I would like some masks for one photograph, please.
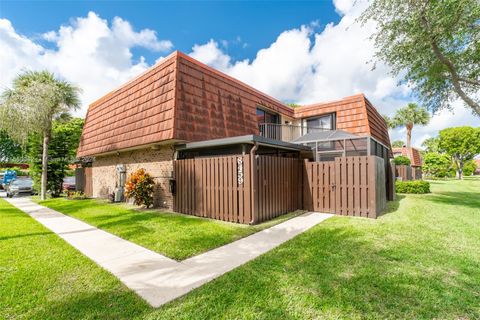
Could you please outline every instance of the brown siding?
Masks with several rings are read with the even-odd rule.
[[[360,135],[369,135],[368,124],[368,120],[363,101],[363,95],[357,95],[355,96],[349,97],[336,101],[305,106],[295,109],[295,118],[305,118],[336,112],[336,119],[337,129]]]
[[[369,126],[370,133],[372,137],[373,137],[386,146],[391,149],[390,141],[388,131],[387,125],[383,117],[379,113],[373,105],[364,97]]]
[[[173,117],[176,61],[175,56],[171,56],[153,68],[92,104],[88,110],[77,156],[94,155],[139,146],[173,138]]]
[[[258,134],[258,129],[256,115],[256,107],[260,105],[280,113],[293,116],[293,110],[270,97],[234,79],[200,63],[180,53],[178,61],[177,95],[175,133],[175,139],[190,141],[196,141],[236,136],[250,134]]]
[[[370,135],[389,148],[390,144],[387,127],[383,118],[363,94],[353,96],[344,98],[340,100],[330,102],[304,106],[299,108],[295,109],[295,118],[306,118],[336,112],[336,119],[337,129],[346,131],[355,134],[365,136]]]

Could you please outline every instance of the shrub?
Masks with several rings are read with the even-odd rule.
[[[82,200],[87,199],[87,196],[83,193],[85,192],[79,191],[67,191],[67,198],[71,200]]]
[[[398,156],[394,158],[394,161],[395,165],[410,165],[411,163],[410,159],[408,157],[404,156]]]
[[[398,193],[404,193],[419,194],[430,193],[430,185],[428,182],[420,180],[416,180],[414,181],[396,181],[395,185],[397,194]]]
[[[465,176],[469,176],[473,175],[473,174],[477,168],[477,166],[474,160],[470,160],[465,163],[463,167],[463,175]]]
[[[125,188],[125,196],[128,198],[133,198],[136,205],[140,206],[144,205],[148,209],[153,203],[154,179],[142,168],[136,171],[130,175],[126,183]]]

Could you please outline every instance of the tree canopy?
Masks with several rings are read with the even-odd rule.
[[[411,136],[414,125],[426,125],[430,119],[430,115],[425,108],[421,107],[414,103],[409,103],[408,105],[398,110],[393,118],[389,120],[389,126],[393,128],[398,127],[405,126],[407,131],[407,140],[406,144],[407,148],[411,148]]]
[[[68,165],[72,163],[76,157],[76,153],[79,143],[84,121],[83,119],[66,117],[53,122],[51,139],[48,151],[47,182],[47,190],[51,192],[52,196],[58,196],[62,191],[62,183],[68,169]],[[34,134],[29,139],[27,146],[31,172],[35,185],[39,184],[41,176],[42,154],[42,140],[40,135]]]
[[[411,85],[419,100],[429,109],[434,112],[446,108],[451,108],[451,102],[459,98],[477,115],[480,116],[480,92],[480,0],[373,0],[369,7],[359,19],[364,23],[373,19],[377,24],[377,30],[373,37],[375,43],[377,60],[383,61],[392,67],[393,74],[402,76],[404,83]]]
[[[422,145],[427,153],[428,152],[432,152],[437,153],[440,151],[439,146],[439,139],[436,137],[431,137],[433,138],[428,138],[423,141]]]
[[[466,126],[462,127],[457,127],[444,129],[439,132],[439,148],[447,153],[452,159],[455,165],[457,172],[457,177],[461,180],[463,167],[466,162],[473,159],[476,155],[480,154],[480,128],[476,128]]]
[[[406,143],[402,140],[396,140],[392,142],[392,147],[396,148],[400,148],[404,146],[405,144]]]
[[[0,131],[0,163],[12,162],[16,162],[22,158],[23,154],[23,150],[21,145],[17,142],[13,140],[7,135],[5,131]]]
[[[13,81],[13,87],[7,89],[2,93],[2,97],[0,105],[0,126],[13,140],[24,143],[30,135],[35,134],[41,135],[43,139],[42,154],[42,170],[41,199],[46,199],[47,181],[47,173],[48,151],[52,127],[52,121],[62,117],[71,110],[79,107],[80,103],[79,95],[80,89],[66,81],[58,79],[51,73],[47,71],[27,71],[17,76]]]

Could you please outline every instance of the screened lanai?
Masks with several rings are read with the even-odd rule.
[[[384,159],[387,164],[390,156],[389,148],[370,136],[360,136],[341,130],[330,130],[328,131],[324,131],[310,132],[292,141],[294,143],[300,144],[308,146],[312,149],[314,157],[316,161],[333,161],[336,157],[355,156],[360,156],[375,155]]]

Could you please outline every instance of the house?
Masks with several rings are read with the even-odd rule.
[[[293,108],[247,85],[178,51],[173,53],[139,76],[91,104],[88,110],[77,156],[90,164],[88,183],[92,197],[106,197],[120,186],[119,173],[124,172],[129,173],[140,167],[144,168],[153,175],[157,183],[154,197],[156,206],[174,209],[174,160],[201,157],[251,153],[253,148],[256,155],[272,155],[294,158],[306,158],[318,160],[330,160],[337,156],[362,155],[376,155],[383,158],[386,170],[391,151],[387,127],[382,117],[364,95],[360,94],[334,101]]]
[[[420,153],[418,149],[412,147],[408,148],[405,146],[402,147],[397,147],[392,149],[394,158],[395,157],[399,156],[403,156],[406,157],[410,159],[411,175],[412,179],[417,180],[423,179],[422,178],[422,158]]]
[[[476,164],[476,169],[474,173],[474,175],[480,175],[480,159],[474,159],[474,160]]]

